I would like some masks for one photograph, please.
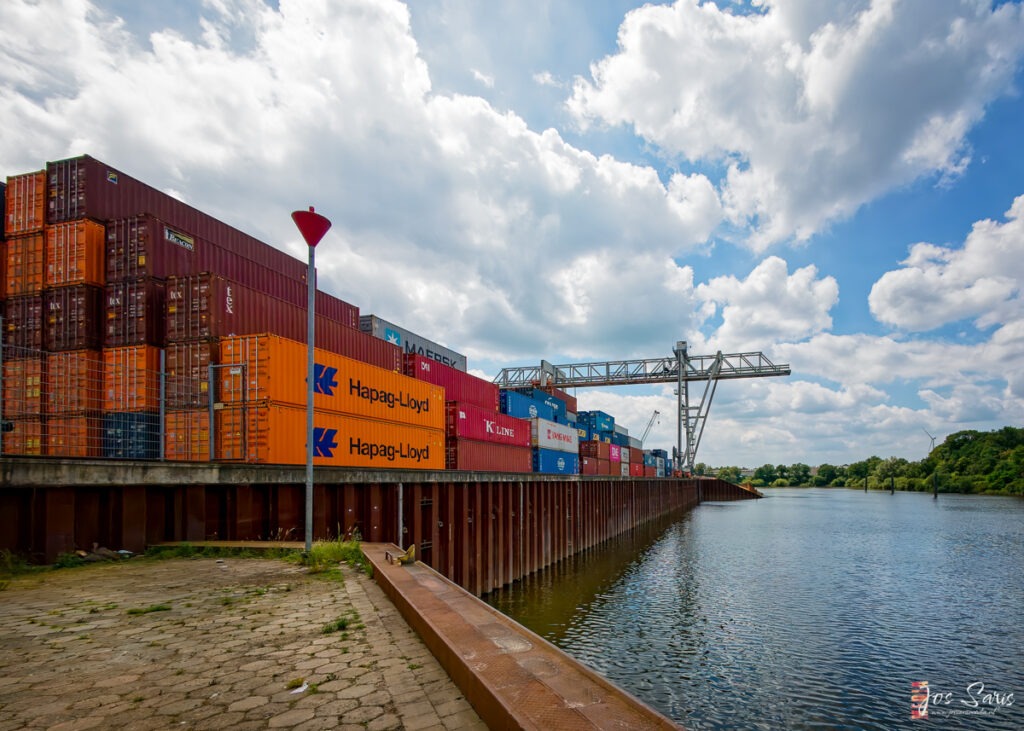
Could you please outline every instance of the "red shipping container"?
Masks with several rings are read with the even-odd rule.
[[[598,474],[597,469],[598,466],[596,457],[580,457],[580,474],[585,475],[594,475]]]
[[[645,474],[644,470],[644,466],[642,462],[634,462],[629,464],[629,472],[630,476],[643,477]]]
[[[105,347],[118,347],[140,345],[163,346],[165,339],[164,306],[166,287],[164,281],[153,279],[142,279],[108,284],[104,291],[104,321],[103,342]]]
[[[102,311],[103,291],[98,287],[91,285],[78,285],[45,290],[43,296],[43,306],[46,318],[44,336],[45,349],[49,351],[80,350],[100,347],[102,343],[100,324]]]
[[[499,412],[499,389],[497,385],[490,382],[418,354],[404,354],[405,374],[445,388],[446,400],[474,404],[495,413]]]
[[[89,156],[80,157],[47,163],[46,172],[47,201],[46,222],[51,224],[86,218],[103,221],[122,219],[142,213],[148,213],[167,223],[266,266],[285,277],[304,282],[308,267],[307,262],[295,258]]]
[[[7,281],[6,277],[7,265],[7,246],[6,241],[3,240],[2,231],[0,231],[0,303],[6,298],[6,289]]]
[[[40,353],[43,349],[44,314],[42,294],[7,298],[6,302],[3,337],[5,346],[4,359],[31,357]]]
[[[51,415],[98,411],[103,405],[103,362],[101,352],[93,349],[67,352],[51,353],[46,356],[46,381],[45,394],[46,412]]]
[[[43,394],[45,387],[45,360],[38,353],[36,357],[13,360],[4,359],[2,375],[3,414],[4,418],[11,417],[38,416],[43,412]]]
[[[446,459],[445,468],[449,470],[476,471],[514,473],[527,473],[532,471],[532,457],[531,448],[498,443],[456,438],[446,438]]]
[[[75,457],[84,458],[101,456],[103,431],[102,418],[95,414],[81,414],[72,416],[48,417],[46,423],[45,437],[46,447],[45,453],[52,457]]]
[[[102,286],[106,279],[103,265],[105,230],[103,224],[88,219],[45,226],[46,266],[46,286],[60,286],[78,284],[91,284]]]
[[[657,468],[654,466],[648,466],[644,465],[644,476],[650,478],[657,476]]]
[[[46,202],[47,192],[45,170],[8,177],[4,203],[5,216],[4,235],[8,237],[20,234],[41,232],[45,223]]]
[[[209,366],[218,364],[220,347],[218,343],[206,341],[169,344],[165,350],[166,389],[167,405],[172,408],[190,408],[207,406],[209,402]]]
[[[488,442],[492,442],[529,447],[531,438],[530,421],[487,410],[474,404],[448,401],[446,405],[446,436]]]
[[[7,240],[6,297],[40,293],[44,287],[45,269],[45,238],[42,232],[16,236]]]
[[[579,441],[579,454],[582,456],[592,457],[610,461],[611,457],[610,450],[611,445],[607,442],[587,441]]]

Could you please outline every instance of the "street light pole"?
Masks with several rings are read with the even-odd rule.
[[[315,325],[315,301],[316,285],[315,262],[315,248],[331,225],[330,221],[322,215],[316,213],[311,205],[307,211],[296,211],[290,214],[308,246],[307,297],[307,393],[306,462],[305,519],[305,552],[310,552],[312,545],[313,523],[313,472],[314,438]]]

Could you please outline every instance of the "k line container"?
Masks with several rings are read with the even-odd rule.
[[[578,454],[579,450],[578,434],[574,428],[548,420],[537,418],[530,420],[531,428],[531,445],[539,448]]]
[[[29,351],[36,351],[36,355],[43,350],[43,334],[45,320],[41,293],[27,296],[9,297],[6,301],[3,334],[5,348],[4,359],[31,357]]]
[[[109,284],[104,289],[104,346],[109,347],[144,345],[162,346],[165,341],[164,305],[167,287],[163,281],[154,279],[141,279]]]
[[[103,405],[104,373],[102,356],[99,350],[81,350],[46,354],[46,379],[45,398],[46,412],[51,415],[56,415],[99,411]]]
[[[360,467],[374,469],[403,469],[442,470],[445,462],[443,430],[380,421],[330,412],[316,411],[314,415],[314,465]],[[223,408],[216,412],[216,459],[272,464],[304,464],[306,460],[306,409],[298,407],[268,403]]]
[[[102,414],[102,436],[101,449],[103,458],[157,460],[160,456],[161,437],[159,413],[151,412],[110,412]]]
[[[165,347],[166,390],[167,404],[169,408],[195,408],[209,406],[209,366],[219,364],[220,344],[216,342],[201,341],[197,342],[173,343]]]
[[[103,349],[104,369],[104,410],[112,412],[129,412],[159,409],[159,349],[152,346],[131,346]]]
[[[362,331],[400,347],[406,355],[419,355],[464,372],[468,369],[466,356],[374,315],[359,316],[359,327]]]
[[[102,331],[99,326],[102,321],[103,290],[93,285],[76,285],[45,290],[43,294],[43,306],[45,314],[44,344],[47,351],[77,350],[99,348],[102,344]]]
[[[165,459],[173,461],[209,461],[210,432],[209,421],[209,411],[205,409],[191,409],[179,411],[167,411],[165,418],[164,440],[165,444]]]
[[[445,469],[452,470],[516,473],[525,473],[532,472],[532,449],[528,447],[449,437],[446,442],[446,456]]]
[[[499,389],[495,384],[423,356],[406,354],[404,358],[405,374],[418,379],[444,387],[446,400],[471,403],[497,412],[499,403]]]
[[[320,349],[314,349],[314,408],[386,421],[443,429],[445,424],[444,389],[399,373]],[[217,372],[220,399],[227,403],[266,401],[303,407],[307,399],[307,344],[272,335],[227,337],[221,342],[220,361],[222,366]]]
[[[72,457],[85,458],[102,456],[102,418],[96,413],[65,416],[48,416],[46,422],[46,455],[53,457]]]
[[[532,448],[533,471],[537,473],[564,474],[579,474],[579,458],[577,454],[562,451],[539,448]]]
[[[45,223],[45,218],[47,195],[45,170],[8,177],[4,201],[5,215],[4,235],[9,237],[27,233],[41,232]]]
[[[531,434],[529,421],[512,417],[485,409],[474,404],[449,401],[446,405],[446,417],[445,428],[447,437],[506,444],[522,447],[530,447]]]
[[[45,235],[41,232],[25,234],[7,238],[6,293],[7,297],[41,293],[45,283]]]
[[[37,353],[35,357],[14,360],[5,358],[3,364],[3,418],[37,416],[43,414],[44,392],[46,385],[45,367],[46,361]]]
[[[88,219],[45,226],[46,266],[45,285],[51,287],[82,284],[102,286],[105,282],[104,257],[105,231],[103,224]]]
[[[295,258],[89,156],[46,163],[47,206],[46,222],[51,224],[86,218],[103,221],[122,219],[142,213],[150,214],[174,227],[188,232],[277,271],[279,275],[304,282],[309,263]]]
[[[501,390],[500,395],[500,408],[501,412],[517,418],[527,419],[532,418],[541,418],[553,422],[555,414],[551,406],[524,394],[513,391]]]

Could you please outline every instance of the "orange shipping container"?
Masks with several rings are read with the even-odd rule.
[[[393,469],[443,470],[445,465],[444,431],[369,419],[329,412],[316,411],[314,415],[314,465]],[[216,432],[215,459],[274,464],[304,464],[306,460],[306,409],[297,407],[270,403],[224,408],[216,412]]]
[[[445,392],[443,388],[390,370],[323,350],[314,349],[314,409],[444,430],[445,422]],[[254,335],[224,338],[221,342],[220,367],[217,371],[220,400],[229,403],[265,401],[301,406],[306,404],[308,360],[306,344],[273,335]]]
[[[3,418],[14,417],[37,416],[42,414],[45,362],[40,356],[15,360],[6,358],[3,363]]]
[[[205,408],[180,411],[168,411],[165,417],[165,456],[167,460],[184,461],[209,461],[209,445],[210,441],[209,420],[209,411]]]
[[[78,413],[99,410],[103,404],[104,374],[103,362],[100,352],[95,350],[81,350],[47,354],[47,375],[45,392],[46,410],[49,415],[57,414]]]
[[[11,297],[20,295],[41,293],[44,285],[44,259],[45,253],[44,236],[42,232],[8,238],[7,244],[6,296]]]
[[[101,457],[102,435],[102,421],[97,414],[71,416],[48,417],[46,425],[46,452],[47,456],[68,457]]]
[[[105,349],[103,353],[104,367],[104,411],[125,412],[151,410],[159,409],[159,349],[153,346],[135,346]]]
[[[105,280],[104,254],[105,250],[105,227],[100,223],[87,219],[45,226],[46,252],[46,285],[51,286],[60,286],[72,284],[92,284],[102,286]]]
[[[2,440],[3,454],[10,455],[27,455],[38,456],[44,453],[43,425],[42,418],[37,416],[10,420],[12,431],[0,434]],[[5,414],[4,420],[8,420]]]
[[[6,221],[5,235],[9,237],[15,235],[42,231],[45,221],[47,194],[45,170],[14,176],[8,176],[7,181],[5,208]]]

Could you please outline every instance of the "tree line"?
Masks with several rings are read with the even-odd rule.
[[[820,464],[815,469],[806,464],[765,464],[755,469],[752,476],[744,474],[740,467],[732,466],[714,468],[702,463],[695,464],[696,475],[714,476],[737,484],[747,482],[756,487],[807,486],[826,487],[855,487],[873,489],[894,489],[908,491],[933,491],[943,492],[1024,495],[1024,429],[1006,427],[990,432],[967,430],[951,434],[919,462],[896,457],[882,458],[875,456],[847,465]]]

